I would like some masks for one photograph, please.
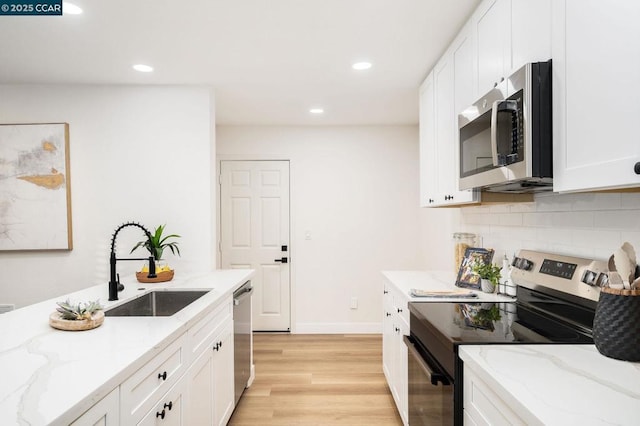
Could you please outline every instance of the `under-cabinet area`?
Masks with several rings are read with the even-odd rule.
[[[55,309],[55,301],[47,301],[11,312],[0,317],[4,333],[0,349],[1,370],[6,378],[2,386],[6,395],[0,404],[0,417],[8,422],[39,424],[109,425],[130,424],[225,425],[234,409],[234,356],[233,291],[251,279],[253,270],[216,271],[200,276],[177,280],[170,285],[171,291],[207,290],[206,294],[172,316],[158,317],[143,316],[107,317],[102,325],[92,330],[77,332],[54,330],[47,323],[48,314]],[[105,310],[146,293],[150,288],[130,283],[120,295],[120,301],[108,302]],[[102,285],[75,293],[72,297],[90,299],[106,295],[107,285]],[[153,291],[164,291],[156,286]],[[33,321],[42,316],[43,321]]]

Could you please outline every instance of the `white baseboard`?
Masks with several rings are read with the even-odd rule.
[[[296,323],[292,334],[382,334],[382,325],[379,321],[372,323]]]

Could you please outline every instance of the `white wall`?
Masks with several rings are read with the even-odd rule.
[[[176,272],[210,270],[215,260],[212,243],[215,238],[215,210],[211,208],[215,150],[213,96],[208,88],[111,86],[0,86],[0,115],[2,123],[68,122],[70,127],[70,166],[74,249],[69,252],[0,252],[0,303],[11,303],[22,306],[82,288],[103,283],[107,290],[109,245],[112,232],[122,222],[132,220],[138,221],[150,228],[166,223],[168,231],[180,234],[181,259],[168,254],[167,259]],[[133,227],[120,232],[118,239],[118,256],[127,257],[133,242],[142,239],[142,233]],[[122,280],[140,266],[139,262],[119,262],[118,267]],[[147,253],[142,250],[138,254],[143,257]]]
[[[440,269],[442,264],[446,263],[446,268],[453,268],[453,245],[450,234],[457,231],[472,232],[481,235],[484,247],[496,249],[496,259],[506,254],[510,257],[521,248],[546,251],[554,253],[605,260],[625,241],[632,243],[640,253],[640,193],[595,193],[591,194],[543,194],[535,196],[535,202],[502,205],[471,207],[456,209],[426,209],[421,216],[421,227],[426,228],[438,228],[439,242],[426,244],[423,232],[424,269]]]
[[[222,127],[217,128],[217,151],[219,159],[289,159],[291,170],[291,244],[293,299],[293,332],[380,332],[382,286],[381,269],[415,269],[418,265],[418,140],[417,127]],[[350,297],[358,297],[358,310],[349,309]],[[311,240],[304,239],[307,231],[311,233]]]

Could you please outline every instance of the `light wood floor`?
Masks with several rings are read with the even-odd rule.
[[[396,426],[402,424],[382,372],[381,335],[301,335],[279,334],[254,334],[254,362],[256,371],[254,383],[243,395],[228,425],[391,425]]]

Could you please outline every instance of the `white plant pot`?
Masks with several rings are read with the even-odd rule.
[[[494,293],[496,288],[495,287],[491,282],[490,280],[486,279],[481,279],[481,290],[486,293]]]

